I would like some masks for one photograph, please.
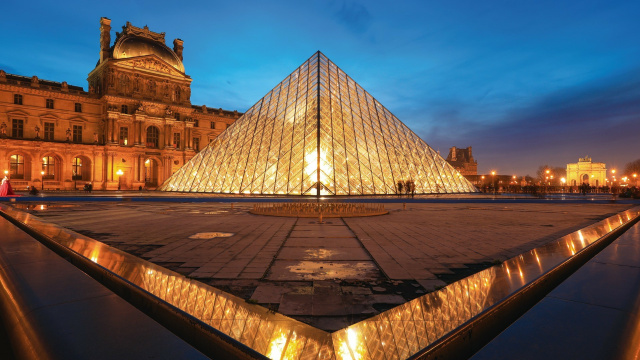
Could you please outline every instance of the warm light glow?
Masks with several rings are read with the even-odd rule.
[[[612,169],[611,172],[613,174],[615,174],[616,170],[614,169]]]
[[[42,176],[43,176],[45,172],[43,171],[40,172]]]
[[[546,173],[549,174],[550,172],[549,168],[548,170],[547,168]]]
[[[516,175],[513,175],[513,179],[516,179]]]
[[[326,158],[326,153],[321,150],[320,155],[320,182],[325,185],[328,185],[332,183],[332,175],[333,168]],[[317,175],[315,172],[317,168],[317,150],[315,150],[305,156],[305,166],[304,171],[306,175],[311,176],[313,175],[315,181]],[[320,192],[321,195],[330,195],[323,187]]]
[[[7,175],[9,171],[8,170],[4,170],[4,174]]]
[[[270,359],[276,360],[280,360],[283,354],[285,344],[286,344],[287,337],[284,330],[280,329],[278,335],[274,336],[274,338],[271,342],[269,351],[267,355]]]
[[[115,173],[120,176],[123,175],[123,171],[121,169],[117,169],[119,170]]]
[[[563,178],[561,178],[561,182],[563,185],[566,181],[566,180],[563,176]]]
[[[492,176],[496,174],[496,172],[495,171],[491,171],[491,174]]]
[[[150,159],[146,159],[145,161],[145,165],[148,165],[150,163]]]

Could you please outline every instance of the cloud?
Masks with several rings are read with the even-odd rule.
[[[590,155],[597,161],[624,163],[638,157],[640,146],[636,129],[640,121],[640,68],[632,71],[546,94],[532,101],[526,106],[511,109],[497,121],[479,122],[456,111],[441,111],[437,123],[433,128],[421,131],[428,143],[441,149],[453,146],[473,146],[482,172],[488,167],[513,170],[519,173],[533,172],[542,163],[561,165],[576,161],[579,156]],[[463,103],[455,106],[464,107]]]
[[[362,34],[367,31],[371,23],[371,15],[367,8],[361,4],[355,2],[343,1],[339,10],[334,14],[337,20],[351,31],[357,34]]]

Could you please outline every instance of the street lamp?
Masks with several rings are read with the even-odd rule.
[[[42,171],[39,173],[41,173],[42,189],[44,192],[44,173],[46,172]]]
[[[495,195],[497,191],[495,181],[495,176],[496,172],[495,171],[491,171],[492,179],[492,185],[494,189],[494,195]]]
[[[121,189],[121,177],[123,174],[123,172],[120,168],[116,173],[119,176],[118,187],[119,192]]]
[[[564,188],[566,181],[566,180],[563,176],[561,179],[562,188],[562,192],[564,192]]]

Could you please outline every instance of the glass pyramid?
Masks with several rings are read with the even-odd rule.
[[[476,188],[404,124],[323,54],[318,51],[255,104],[231,126],[163,183],[159,190],[166,191],[245,194],[320,195],[373,195],[398,194],[398,183],[412,182],[416,194],[455,193],[476,192]]]

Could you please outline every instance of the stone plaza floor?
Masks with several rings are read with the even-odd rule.
[[[117,203],[65,202],[46,205],[15,205],[45,220],[75,231],[248,300],[328,331],[336,330],[371,316],[589,225],[631,207],[623,204],[437,203],[385,204],[389,215],[354,218],[328,218],[321,224],[317,218],[297,218],[262,216],[248,213],[252,203],[159,203],[121,202]]]

